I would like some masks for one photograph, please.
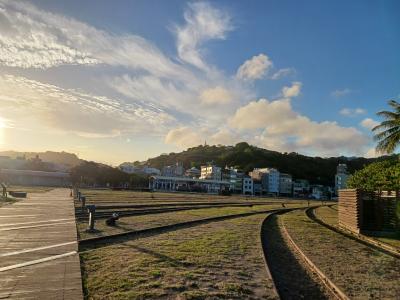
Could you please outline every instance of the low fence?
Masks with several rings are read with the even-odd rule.
[[[362,231],[393,231],[400,230],[400,223],[398,213],[400,202],[400,191],[381,191],[369,192],[358,189],[345,189],[339,191],[339,225],[358,233]]]

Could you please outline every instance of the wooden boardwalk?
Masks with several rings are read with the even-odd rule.
[[[79,257],[77,253],[78,247],[73,202],[69,195],[69,189],[56,189],[46,193],[30,194],[27,198],[11,205],[0,207],[0,299],[83,299]]]

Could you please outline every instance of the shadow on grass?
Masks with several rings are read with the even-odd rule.
[[[328,299],[320,284],[313,279],[299,261],[288,246],[280,230],[277,216],[273,216],[263,223],[262,230],[263,244],[264,252],[268,265],[281,299]]]

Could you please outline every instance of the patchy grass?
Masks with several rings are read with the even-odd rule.
[[[11,204],[16,202],[19,201],[17,198],[10,197],[6,197],[0,196],[0,207],[6,204]]]
[[[361,244],[342,235],[332,231],[308,219],[303,211],[296,211],[281,216],[283,219],[288,230],[294,240],[310,259],[334,282],[352,299],[394,299],[400,295],[399,275],[400,273],[400,260],[387,255],[367,246]]]
[[[77,222],[77,226],[80,238],[82,239],[97,236],[103,236],[133,230],[139,230],[159,226],[167,225],[176,223],[225,215],[229,215],[266,210],[283,207],[278,204],[270,204],[268,205],[258,205],[251,207],[232,207],[210,208],[190,210],[146,215],[123,217],[117,222],[117,226],[110,227],[105,224],[105,219],[97,220],[95,226],[97,232],[91,233],[85,232],[88,226],[87,221],[81,221]],[[298,207],[298,204],[289,204],[285,207]]]
[[[88,204],[106,205],[121,204],[143,204],[174,203],[179,204],[193,202],[210,203],[233,202],[237,203],[256,202],[264,203],[267,202],[276,202],[280,203],[286,201],[298,203],[307,202],[303,200],[297,200],[282,198],[253,197],[240,195],[224,196],[194,193],[173,193],[153,192],[121,191],[115,191],[108,189],[81,189],[82,194],[86,196],[86,200]]]
[[[81,253],[84,289],[88,299],[167,299],[267,299],[276,298],[272,289],[272,284],[266,272],[263,259],[260,238],[260,224],[266,215],[259,215],[203,225],[192,228],[161,234],[155,237],[150,237],[96,249]]]
[[[367,236],[369,237],[379,241],[390,245],[396,247],[400,249],[400,234],[395,232],[391,233],[390,232],[378,233],[379,232],[375,233],[377,234],[371,233]],[[337,211],[333,209],[326,207],[321,207],[317,209],[316,210],[316,216],[323,221],[329,224],[334,226],[338,226],[338,218]],[[334,206],[335,209],[338,206]]]

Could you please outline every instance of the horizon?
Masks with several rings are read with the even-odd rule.
[[[388,99],[400,100],[400,3],[396,1],[338,1],[330,3],[309,0],[300,4],[290,1],[255,1],[250,3],[225,1],[122,1],[115,5],[108,1],[90,2],[70,1],[66,3],[38,0],[27,2],[0,1],[0,151],[37,152],[49,151],[74,153],[80,158],[115,165],[125,162],[143,161],[163,153],[178,152],[199,145],[234,145],[241,141],[262,148],[283,153],[292,152],[315,157],[377,157],[371,131],[381,120],[375,113],[387,109]]]

